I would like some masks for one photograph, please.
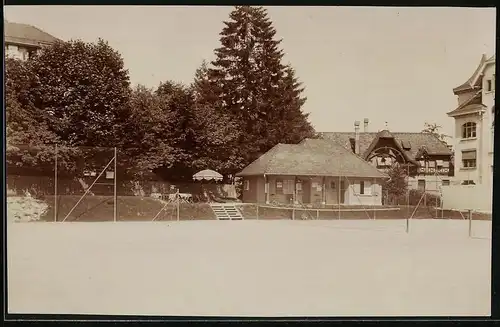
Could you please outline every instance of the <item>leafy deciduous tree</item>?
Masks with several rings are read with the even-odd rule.
[[[44,49],[26,62],[33,77],[30,91],[35,106],[46,113],[50,118],[50,128],[60,139],[64,144],[74,146],[108,146],[113,147],[123,136],[123,131],[119,129],[129,117],[127,103],[129,99],[130,91],[129,77],[120,54],[110,47],[107,42],[100,40],[96,43],[88,43],[79,41],[58,42],[51,46]]]
[[[388,197],[389,201],[400,198],[405,195],[408,189],[407,181],[408,175],[407,177],[407,172],[404,167],[396,163],[389,169],[387,173],[389,177],[382,185],[384,191]]]

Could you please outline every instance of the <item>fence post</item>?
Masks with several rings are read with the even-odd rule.
[[[342,190],[341,186],[342,180],[340,173],[339,175],[337,189],[337,193],[338,193],[337,197],[338,205],[338,218],[340,221],[341,215],[341,194]]]
[[[179,188],[177,188],[176,198],[177,200],[177,221],[180,221],[180,199]]]
[[[118,148],[114,147],[114,213],[113,211],[114,217],[114,222],[118,221],[117,220],[117,149]]]
[[[295,220],[295,207],[293,207],[292,210],[292,220]]]
[[[373,179],[372,192],[372,196],[374,204],[373,211],[373,220],[377,219],[376,218],[376,214],[377,196],[376,183],[376,179]]]
[[[472,211],[470,208],[468,211],[468,218],[469,222],[468,227],[468,234],[470,238],[472,235],[472,231],[471,229],[472,225],[471,226],[472,219]]]
[[[256,217],[258,221],[259,219],[259,205],[257,202],[256,207]]]
[[[57,144],[55,144],[55,162],[54,181],[54,222],[57,222],[57,197],[58,189],[57,191],[58,181],[58,162],[57,158],[58,154]]]

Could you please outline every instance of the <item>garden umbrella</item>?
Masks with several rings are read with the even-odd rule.
[[[204,196],[209,200],[210,198],[206,193],[204,189],[203,182],[206,181],[220,181],[224,178],[223,177],[220,173],[217,172],[212,170],[207,169],[199,172],[193,175],[193,180],[197,181],[201,181],[201,185],[203,192]]]
[[[203,170],[193,175],[193,180],[199,181],[208,180],[221,181],[223,178],[223,176],[219,173],[215,171],[207,169],[205,170]]]

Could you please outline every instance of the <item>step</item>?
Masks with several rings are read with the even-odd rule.
[[[244,218],[239,210],[232,204],[222,204],[219,203],[215,204],[211,204],[211,207],[215,215],[218,220],[243,220]]]

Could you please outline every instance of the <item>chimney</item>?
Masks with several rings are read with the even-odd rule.
[[[358,154],[360,153],[360,134],[359,136],[360,123],[359,121],[355,121],[354,123],[355,131],[355,153]]]
[[[364,131],[365,133],[368,132],[368,126],[369,122],[368,118],[365,118],[364,121]]]

